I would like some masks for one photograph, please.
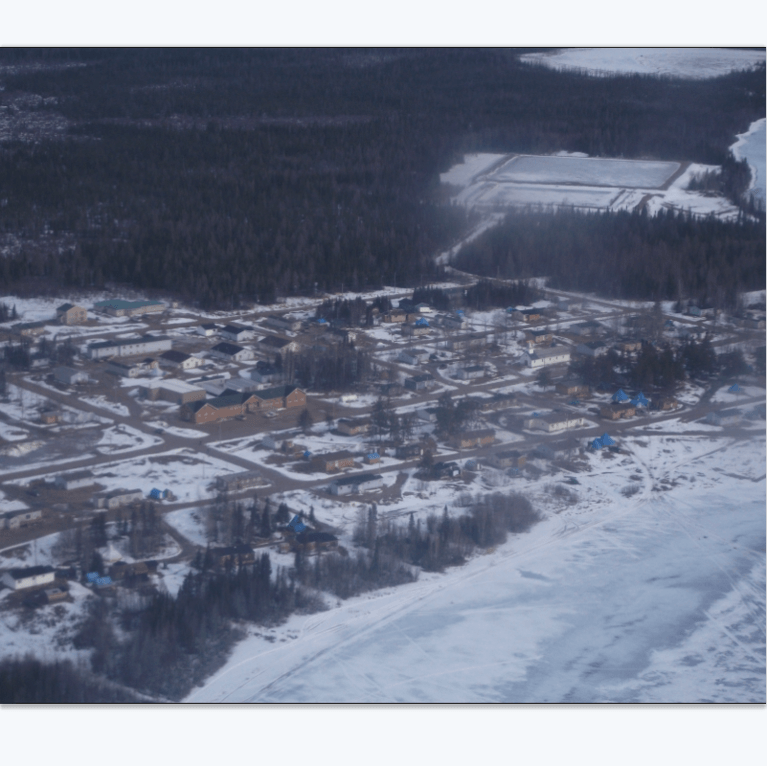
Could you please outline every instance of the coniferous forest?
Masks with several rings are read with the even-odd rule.
[[[396,284],[414,286],[441,276],[432,255],[455,242],[471,223],[465,209],[448,206],[438,176],[468,152],[530,152],[582,151],[594,156],[686,160],[722,165],[735,135],[764,114],[764,69],[695,82],[652,76],[590,77],[518,62],[516,50],[202,49],[49,50],[3,49],[0,56],[4,69],[0,103],[7,117],[0,141],[0,286],[4,291],[41,292],[68,287],[91,289],[114,283],[171,293],[207,307],[228,307],[281,294]],[[749,228],[713,235],[722,248],[708,250],[701,262],[693,249],[676,260],[692,259],[694,272],[725,270],[758,245]],[[705,223],[689,222],[689,235],[665,243],[671,251],[711,235]],[[636,282],[621,273],[607,289],[656,291],[653,279]],[[738,285],[751,288],[759,273],[739,266]],[[595,230],[586,239],[598,240],[603,225],[588,217],[578,227]],[[565,252],[574,235],[565,231],[553,250]]]

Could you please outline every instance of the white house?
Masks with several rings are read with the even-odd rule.
[[[159,361],[161,365],[173,369],[189,370],[200,366],[205,362],[202,358],[195,356],[172,349],[159,355]]]
[[[587,422],[585,418],[569,413],[555,413],[535,418],[530,418],[525,421],[525,428],[532,430],[542,430],[550,433],[554,433],[572,428],[584,426]]]
[[[608,352],[608,347],[603,343],[599,341],[592,341],[579,344],[576,348],[576,353],[594,358],[604,355]]]
[[[471,380],[484,377],[486,373],[485,367],[481,365],[475,365],[463,368],[458,371],[456,377],[462,380]]]
[[[53,583],[55,579],[55,571],[53,567],[47,566],[35,566],[8,570],[2,576],[2,582],[8,587],[13,590],[18,590]]]
[[[399,353],[398,360],[411,365],[415,365],[427,362],[429,358],[429,352],[423,349],[404,349]]]
[[[64,474],[60,474],[55,477],[54,482],[56,487],[67,491],[84,487],[93,486],[97,483],[91,470],[83,470]]]
[[[54,379],[59,382],[68,385],[83,383],[87,383],[89,379],[88,373],[82,370],[78,370],[70,367],[61,366],[54,369]]]
[[[206,323],[199,325],[196,329],[197,334],[201,335],[205,337],[212,337],[218,332],[218,328],[216,324],[212,323]]]
[[[354,494],[369,491],[383,487],[383,476],[379,474],[361,474],[339,478],[328,487],[330,494],[339,495]]]
[[[252,339],[255,334],[253,328],[232,324],[228,324],[219,330],[219,334],[226,340],[237,343]]]
[[[211,348],[211,354],[217,358],[232,362],[233,361],[239,362],[253,359],[254,355],[252,350],[227,342],[222,342]]]
[[[537,349],[534,353],[526,355],[525,361],[528,367],[535,369],[556,364],[570,363],[571,357],[570,349],[563,346]]]

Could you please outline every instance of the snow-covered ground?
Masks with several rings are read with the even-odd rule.
[[[120,424],[104,430],[102,438],[96,445],[97,451],[103,454],[112,455],[146,449],[162,443],[162,439],[156,436],[149,435],[130,426]]]
[[[293,617],[267,640],[257,630],[237,647],[224,668],[188,696],[188,701],[352,702],[643,701],[650,702],[765,702],[765,442],[762,434],[747,442],[720,438],[643,436],[623,439],[624,455],[589,454],[590,472],[579,474],[581,502],[552,511],[532,531],[445,574],[423,574],[417,583],[355,597],[320,614]],[[628,480],[638,489],[632,497],[621,493]]]
[[[737,159],[747,159],[752,171],[752,181],[750,191],[764,202],[766,195],[765,189],[766,165],[766,136],[765,127],[767,120],[763,118],[751,124],[747,132],[737,135],[738,140],[731,148]]]
[[[218,475],[243,471],[240,467],[215,457],[187,448],[92,466],[95,480],[107,490],[139,487],[148,493],[151,488],[170,489],[176,497],[176,502],[189,502],[212,497],[216,494],[209,487]],[[19,485],[25,485],[34,480],[41,479],[51,480],[60,472],[58,472],[8,482]],[[163,504],[171,504],[166,500]]]
[[[553,53],[534,53],[521,55],[520,60],[532,63],[539,63],[555,69],[578,69],[593,74],[617,74],[634,73],[664,75],[695,79],[703,79],[722,75],[734,70],[750,68],[765,60],[765,51],[754,51],[708,48],[567,48]]]

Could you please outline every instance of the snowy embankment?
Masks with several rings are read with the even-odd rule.
[[[639,491],[628,499],[618,493],[600,503],[581,502],[567,510],[550,514],[528,534],[514,537],[496,551],[442,574],[423,574],[417,583],[350,599],[322,614],[292,617],[283,627],[269,631],[255,629],[236,649],[224,668],[189,696],[187,701],[352,702],[430,702],[765,701],[765,520],[764,437],[748,441],[648,437],[625,440],[631,455],[619,461],[592,455],[592,476],[600,470],[605,482],[629,471]]]

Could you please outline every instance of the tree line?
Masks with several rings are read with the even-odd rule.
[[[5,94],[36,93],[45,99],[36,109],[59,114],[69,123],[63,138],[32,143],[10,140],[0,145],[0,235],[21,244],[0,262],[0,287],[17,291],[68,288],[100,289],[113,283],[172,293],[206,307],[230,307],[280,294],[375,286],[424,284],[442,276],[431,256],[453,244],[471,224],[473,216],[461,207],[445,205],[447,191],[439,185],[439,175],[470,151],[548,153],[563,150],[585,152],[592,156],[645,157],[722,164],[735,134],[764,113],[764,70],[695,81],[636,75],[597,78],[521,63],[513,50],[443,49],[401,51],[180,49],[89,51],[60,49],[55,51],[0,50],[0,60],[84,61],[85,66],[4,74]]]
[[[763,288],[765,281],[765,222],[742,217],[736,221],[723,221],[712,218],[698,219],[681,212],[661,212],[654,216],[623,211],[590,213],[561,209],[554,212],[523,210],[508,213],[502,225],[488,231],[462,249],[456,260],[456,266],[482,275],[515,279],[549,276],[548,286],[565,290],[596,293],[611,297],[638,300],[674,300],[696,298],[701,304],[724,308],[737,306],[739,292]]]

